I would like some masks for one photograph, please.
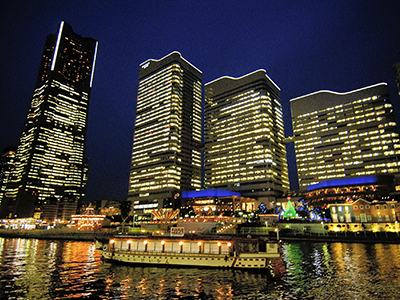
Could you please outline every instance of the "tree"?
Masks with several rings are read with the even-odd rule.
[[[125,223],[127,220],[132,214],[132,202],[128,200],[122,201],[120,207],[122,219],[122,232],[124,232],[124,227]]]

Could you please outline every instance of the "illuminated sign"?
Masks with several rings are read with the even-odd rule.
[[[184,227],[172,227],[170,231],[170,236],[183,237],[184,235]]]

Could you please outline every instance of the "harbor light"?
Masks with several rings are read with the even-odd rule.
[[[181,241],[179,242],[180,248],[180,253],[184,252],[183,251],[183,241]]]

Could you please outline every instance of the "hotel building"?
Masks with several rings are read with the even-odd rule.
[[[223,77],[205,84],[205,188],[225,189],[239,192],[243,196],[257,199],[257,205],[263,202],[268,206],[283,192],[289,190],[288,174],[285,143],[283,143],[284,135],[280,89],[266,74],[265,70],[259,70],[239,78]]]
[[[173,52],[159,60],[149,59],[141,64],[139,70],[139,80],[130,175],[128,196],[128,200],[132,201],[134,214],[140,219],[148,219],[154,209],[169,208],[179,208],[180,192],[201,189],[201,125],[202,109],[201,105],[202,97],[202,72],[186,60],[177,52]]]
[[[329,91],[320,91],[290,100],[293,125],[294,139],[300,190],[307,190],[307,186],[317,184],[322,181],[347,177],[353,177],[383,174],[391,174],[398,173],[400,169],[400,144],[399,135],[393,112],[393,108],[388,95],[387,83],[381,83],[345,93],[340,93]]]
[[[97,41],[91,38],[84,38],[74,33],[70,25],[61,21],[57,34],[49,35],[46,41],[43,53],[39,72],[27,118],[16,153],[16,162],[7,186],[0,210],[0,217],[29,217],[45,203],[46,199],[50,198],[59,200],[63,197],[72,197],[79,202],[84,195],[87,171],[87,161],[85,157],[85,145],[89,99],[93,78],[97,48]]]

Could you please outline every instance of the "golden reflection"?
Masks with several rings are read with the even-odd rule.
[[[164,294],[166,288],[165,285],[165,280],[163,279],[161,279],[159,283],[159,288],[156,293],[160,296]]]
[[[400,268],[400,264],[399,260],[400,256],[400,245],[390,244],[375,244],[374,248],[376,253],[377,266],[377,270],[380,275],[380,279],[384,279],[384,278],[388,277],[388,274],[397,274]]]
[[[151,284],[148,280],[147,278],[142,278],[142,280],[140,281],[138,286],[136,286],[136,290],[142,294],[142,295],[146,295],[147,293],[147,289],[148,291],[149,287]]]
[[[183,294],[181,290],[182,283],[181,278],[182,280],[182,276],[177,276],[176,284],[175,289],[175,295],[180,296],[184,295]]]

